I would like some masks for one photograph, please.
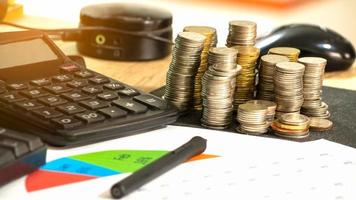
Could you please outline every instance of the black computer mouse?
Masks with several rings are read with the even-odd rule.
[[[309,56],[316,56],[325,58],[328,62],[326,67],[326,71],[331,71],[344,70],[352,66],[355,58],[355,50],[352,44],[342,36],[334,31],[320,26],[304,24],[291,24],[282,26],[274,30],[269,34],[263,37],[257,39],[256,46],[261,49],[261,55],[267,54],[268,50],[273,47],[294,47],[300,49],[301,51],[300,57]]]

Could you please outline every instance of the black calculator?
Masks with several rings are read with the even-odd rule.
[[[45,34],[38,31],[21,31],[17,32],[0,33],[0,125],[37,135],[50,144],[56,146],[77,146],[125,136],[159,128],[176,121],[177,115],[177,109],[160,98],[140,91],[121,82],[92,71],[72,60],[61,51]]]

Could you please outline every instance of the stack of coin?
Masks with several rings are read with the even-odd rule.
[[[251,101],[247,101],[246,104],[249,104],[262,105],[266,107],[267,107],[266,121],[270,126],[274,120],[275,113],[277,105],[275,102],[264,100],[249,100]]]
[[[194,82],[195,76],[200,64],[201,52],[202,52],[205,40],[205,36],[201,34],[192,32],[180,32],[175,41],[175,45],[172,54],[172,61],[170,64],[169,69],[167,73],[165,93],[164,98],[169,102],[175,105],[180,111],[184,111],[191,107],[193,99],[194,87]]]
[[[237,45],[246,46],[254,46],[256,41],[256,23],[249,21],[241,21],[238,20],[234,21],[230,21],[229,24],[229,32],[226,43],[226,46],[229,47]]]
[[[237,113],[237,120],[240,124],[236,131],[242,133],[257,135],[259,135],[263,134],[267,132],[269,127],[269,123],[267,121],[267,116],[268,110],[267,106],[260,104],[245,103],[238,106]]]
[[[222,48],[212,48],[209,53],[209,61],[208,70],[204,74],[202,81],[203,112],[201,122],[202,126],[215,129],[223,129],[227,128],[230,124],[232,120],[233,105],[232,104],[235,87],[235,79],[236,75],[240,72],[242,66],[236,65],[236,56],[237,52],[235,50],[224,47]]]
[[[277,105],[277,110],[276,114],[277,118],[284,113],[299,113],[299,112],[304,100],[303,97],[303,77],[305,66],[302,64],[294,62],[280,62],[276,64],[274,76],[275,98]]]
[[[304,57],[298,59],[298,62],[305,65],[305,69],[303,81],[303,88],[304,102],[302,106],[301,112],[306,115],[312,117],[326,118],[330,117],[330,113],[328,110],[328,105],[321,100],[322,88],[324,73],[325,68],[327,61],[326,59],[318,57]]]
[[[244,103],[249,100],[254,99],[255,83],[256,69],[256,65],[258,57],[260,52],[258,48],[251,46],[234,46],[230,48],[237,49],[238,51],[237,60],[237,64],[241,65],[242,69],[240,74],[237,76],[236,81],[236,86],[234,102],[234,106],[236,107],[240,104]]]
[[[274,78],[275,65],[280,62],[285,62],[290,60],[285,56],[269,54],[266,55],[262,56],[260,60],[259,71],[259,78],[258,89],[257,98],[265,100],[274,101],[274,85],[273,76]]]
[[[205,26],[186,26],[183,31],[186,32],[194,32],[199,33],[205,36],[206,36],[206,41],[205,39],[204,47],[201,54],[201,58],[200,65],[196,74],[194,84],[194,101],[193,105],[194,109],[198,110],[202,110],[202,106],[201,89],[202,89],[201,82],[202,77],[204,74],[207,68],[207,59],[209,50],[211,47],[215,47],[217,43],[217,40],[216,29],[211,27]]]
[[[286,114],[282,114],[280,118],[274,121],[271,126],[274,133],[275,135],[287,138],[292,138],[296,139],[308,137],[309,136],[309,132],[310,120],[307,116],[300,114],[292,113],[288,113]]]
[[[297,62],[299,54],[300,54],[300,50],[295,48],[289,47],[277,47],[269,49],[268,54],[272,54],[279,55],[287,56],[291,62]]]

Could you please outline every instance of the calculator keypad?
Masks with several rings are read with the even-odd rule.
[[[58,130],[90,130],[91,126],[95,127],[103,123],[102,127],[109,127],[113,124],[117,124],[124,120],[149,118],[151,113],[158,113],[157,110],[163,110],[167,108],[165,101],[151,95],[142,94],[138,91],[122,83],[91,71],[65,71],[65,73],[50,77],[45,77],[40,79],[32,80],[26,83],[22,83],[10,84],[4,83],[0,85],[0,102],[5,102],[0,105],[4,107],[8,106],[10,110],[18,115],[26,114],[28,121],[34,121],[49,130],[53,130],[57,133],[63,133]],[[5,141],[10,145],[12,141]],[[87,134],[85,132],[79,134]]]

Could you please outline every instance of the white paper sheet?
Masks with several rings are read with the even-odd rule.
[[[282,200],[291,199],[356,200],[356,149],[324,140],[301,143],[283,140],[252,136],[202,129],[172,126],[166,128],[132,136],[77,148],[61,150],[51,148],[48,152],[47,162],[63,157],[85,153],[106,150],[135,149],[146,150],[172,150],[189,140],[192,136],[198,135],[208,139],[208,149],[203,153],[218,155],[219,157],[184,163],[127,196],[126,199],[153,199],[157,200],[174,199],[265,199]],[[46,189],[33,192],[27,192],[25,186],[25,177],[12,182],[0,188],[0,199],[110,199],[109,188],[116,182],[129,175],[125,173]]]

